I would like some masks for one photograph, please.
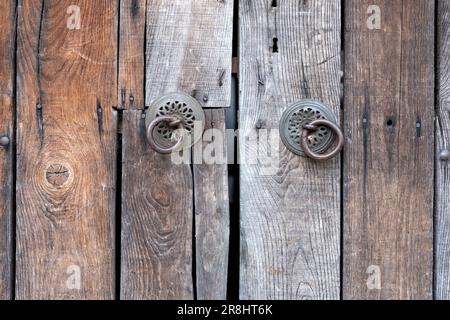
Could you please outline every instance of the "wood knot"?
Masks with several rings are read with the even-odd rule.
[[[52,164],[47,168],[46,173],[46,178],[49,183],[55,187],[60,187],[66,183],[70,176],[70,170],[63,165],[59,164]]]

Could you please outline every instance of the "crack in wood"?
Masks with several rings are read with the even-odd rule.
[[[46,173],[46,178],[49,183],[55,187],[60,187],[64,185],[68,180],[70,176],[71,172],[68,168],[61,164],[52,164],[47,168]]]

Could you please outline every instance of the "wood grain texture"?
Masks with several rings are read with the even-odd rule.
[[[122,1],[121,17],[126,17],[121,26],[120,34],[125,38],[130,34],[136,34],[136,38],[130,37],[121,43],[119,74],[120,87],[119,98],[123,101],[122,138],[122,209],[121,300],[194,299],[192,271],[192,261],[193,189],[193,180],[190,165],[172,165],[170,156],[159,155],[151,149],[146,137],[145,114],[145,90],[154,90],[145,79],[154,73],[155,66],[151,64],[145,65],[145,50],[153,52],[152,48],[145,42],[146,18],[147,7],[155,4],[148,1]],[[159,41],[163,41],[166,35],[161,35]]]
[[[227,148],[225,125],[225,111],[221,109],[205,110],[206,125],[203,143],[198,143],[194,148],[194,153],[199,152],[205,156],[201,164],[196,164],[194,159],[193,171],[194,183],[196,261],[197,296],[198,300],[227,300],[227,282],[229,242],[229,228],[230,222],[229,209],[228,176],[226,152]]]
[[[13,189],[13,178],[14,166],[13,161],[14,125],[13,121],[14,107],[14,78],[15,74],[14,65],[14,58],[16,18],[16,2],[12,0],[0,1],[0,112],[0,138],[9,138],[9,143],[0,144],[0,300],[12,298],[12,285],[13,281],[12,276],[12,229]]]
[[[200,0],[174,0],[170,1],[158,0],[147,0],[147,29],[146,38],[147,42],[146,61],[149,71],[146,78],[147,84],[146,99],[148,103],[163,95],[176,91],[182,91],[193,96],[206,108],[211,107],[215,108],[226,107],[230,106],[233,14],[233,1],[229,0],[222,1]]]
[[[119,100],[121,109],[144,109],[145,101],[144,91],[145,81],[145,65],[146,35],[146,10],[147,0],[120,0],[120,7],[119,66]]]
[[[376,1],[381,13],[381,30],[367,28],[368,8],[375,3],[369,0],[346,0],[345,52],[345,134],[347,138],[344,167],[344,245],[343,294],[345,299],[432,299],[433,251],[433,190],[434,144],[434,40],[435,2],[426,0],[391,1],[387,0]],[[382,285],[377,287],[378,274]]]
[[[117,104],[117,61],[117,9],[115,1],[103,0],[96,1],[84,0],[20,0],[19,6],[17,61],[18,65],[17,89],[18,99],[17,203],[16,298],[21,299],[110,299],[114,297],[114,220],[116,156],[116,127],[112,107]],[[68,19],[74,18],[74,11],[67,12],[72,4],[80,7],[81,29],[68,29]]]
[[[437,151],[436,174],[436,180],[435,184],[436,192],[436,205],[435,248],[436,252],[435,257],[435,266],[436,270],[435,281],[435,298],[441,300],[450,300],[450,188],[450,161],[440,161],[440,155],[442,151],[450,150],[450,1],[442,1],[438,1],[437,20],[437,43],[438,63],[437,68],[438,90],[438,104],[436,128],[436,145]]]
[[[340,55],[340,38],[341,10],[340,1],[329,0],[303,1],[286,0],[277,2],[276,8],[271,0],[240,1],[240,73],[240,109],[239,118],[241,162],[245,154],[255,150],[256,146],[245,142],[243,138],[255,129],[269,129],[276,134],[276,141],[271,140],[268,146],[260,145],[264,154],[271,148],[279,158],[279,166],[275,172],[267,173],[263,162],[257,164],[241,163],[240,169],[241,251],[240,295],[242,299],[339,299],[340,285],[340,163],[339,158],[323,163],[317,163],[294,155],[286,149],[279,138],[279,121],[285,108],[292,103],[305,98],[315,99],[331,106],[335,114],[339,115]],[[256,140],[264,140],[261,131]]]
[[[170,157],[157,154],[151,149],[145,136],[145,114],[144,105],[151,105],[152,101],[162,95],[178,91],[190,93],[206,107],[224,107],[229,105],[230,98],[232,17],[233,3],[228,1],[168,1],[149,0],[145,1],[125,1],[121,15],[127,17],[121,27],[121,35],[136,34],[135,38],[128,39],[120,45],[128,48],[122,48],[120,57],[119,98],[124,101],[123,132],[123,174],[121,299],[194,299],[194,285],[192,275],[193,250],[192,227],[194,220],[194,197],[192,168],[189,164],[177,165],[171,163]],[[227,224],[211,236],[217,237],[220,250],[212,257],[202,243],[198,243],[197,271],[202,272],[199,279],[199,298],[225,297],[226,278],[223,274],[227,259]],[[203,229],[205,225],[224,220],[227,216],[223,189],[214,202],[204,203],[206,194],[195,192],[200,217],[209,216],[205,219],[199,219],[199,233],[202,240],[213,231]],[[213,167],[206,170],[202,167],[196,168],[198,184],[205,182],[205,189],[223,182],[217,175],[224,166]],[[145,56],[139,37],[144,29]],[[217,268],[214,275],[208,274],[208,268]],[[145,61],[145,70],[142,69],[141,61]],[[139,83],[144,80],[142,90]]]
[[[121,299],[129,300],[152,299],[193,299],[192,260],[192,240],[193,206],[192,173],[189,164],[176,165],[172,164],[170,155],[161,155],[152,150],[147,142],[144,111],[140,110],[125,110],[123,117],[123,176],[122,199],[122,252],[121,275]]]

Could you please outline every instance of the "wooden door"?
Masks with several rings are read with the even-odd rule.
[[[234,1],[184,0],[1,0],[0,13],[0,299],[196,299],[203,300],[232,298],[272,300],[405,299],[450,299],[448,166],[450,161],[449,129],[450,89],[450,1],[446,0],[238,0]],[[345,138],[345,148],[336,158],[321,162],[294,154],[282,142],[281,118],[292,104],[308,99],[325,104],[336,118]],[[186,162],[176,164],[170,155],[161,154],[151,148],[146,134],[154,103],[162,96],[179,92],[194,98],[204,112],[205,124],[201,141],[182,152]],[[205,155],[213,156],[214,162],[204,162]]]
[[[326,102],[338,116],[340,112],[339,92],[340,86],[340,44],[341,8],[339,1],[320,1],[310,2],[288,1],[242,1],[240,8],[240,110],[239,114],[240,148],[242,158],[256,147],[263,148],[263,144],[246,143],[244,137],[250,130],[257,130],[257,135],[266,131],[275,132],[276,139],[267,139],[267,148],[271,153],[271,162],[279,162],[272,172],[266,172],[265,163],[240,164],[241,260],[240,297],[244,299],[339,299],[340,285],[339,265],[340,255],[340,158],[324,163],[317,163],[298,157],[282,146],[278,134],[279,121],[286,107],[299,99],[314,99]],[[258,142],[265,137],[257,137]]]

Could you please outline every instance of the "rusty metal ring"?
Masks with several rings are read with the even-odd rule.
[[[161,116],[156,118],[152,121],[148,127],[147,132],[147,138],[150,145],[155,151],[161,154],[169,154],[177,150],[183,145],[184,135],[181,135],[177,142],[172,146],[167,148],[163,147],[156,143],[154,138],[153,133],[156,127],[162,122],[166,122],[169,126],[174,127],[178,127],[179,130],[184,130],[184,127],[182,121],[176,117],[168,115],[169,116]]]
[[[341,130],[337,125],[330,121],[322,119],[320,119],[311,122],[303,127],[302,136],[300,141],[302,149],[306,155],[310,158],[314,160],[321,161],[325,161],[333,158],[339,154],[343,148],[345,143],[343,134]],[[318,130],[319,126],[323,126],[327,127],[332,130],[337,137],[338,142],[336,148],[332,151],[328,153],[324,154],[317,154],[312,151],[309,146],[309,137],[310,133]]]

